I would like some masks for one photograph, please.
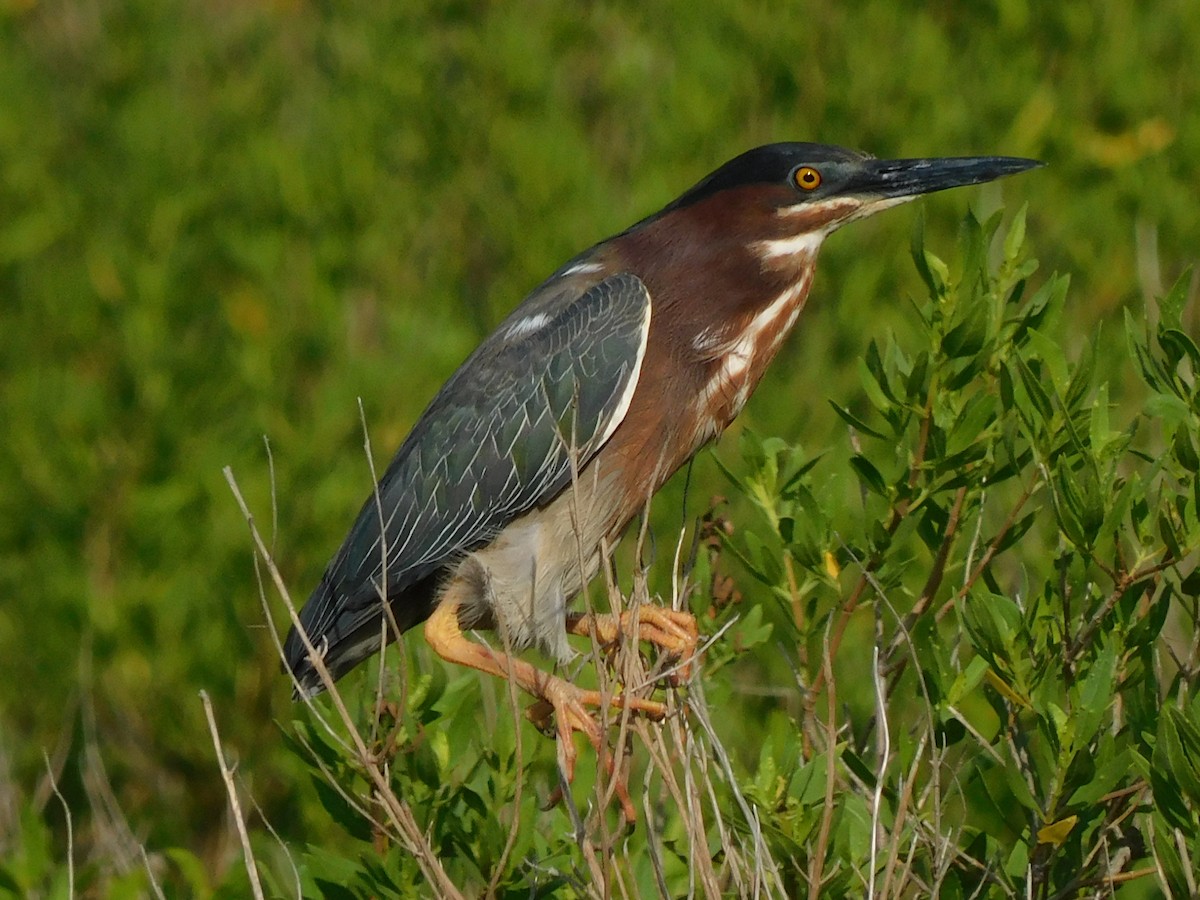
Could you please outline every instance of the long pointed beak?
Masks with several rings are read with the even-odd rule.
[[[1040,161],[1022,158],[991,156],[985,157],[938,158],[863,161],[861,170],[846,187],[846,193],[874,199],[906,198],[956,187],[983,183],[1045,165]]]

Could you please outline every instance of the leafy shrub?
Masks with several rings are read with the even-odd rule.
[[[1112,365],[1087,348],[1077,362],[1067,360],[1058,321],[1067,293],[1066,278],[1053,277],[1035,291],[1029,283],[1036,264],[1023,258],[1023,214],[997,242],[998,216],[964,220],[955,271],[925,250],[918,226],[912,253],[929,295],[917,308],[922,340],[906,347],[893,338],[870,342],[861,365],[866,411],[837,410],[850,427],[852,451],[846,460],[813,459],[778,440],[745,440],[750,475],[735,482],[762,510],[768,525],[733,542],[745,564],[789,613],[785,633],[805,701],[793,738],[801,749],[778,783],[792,785],[819,752],[835,756],[833,793],[803,801],[780,790],[776,806],[809,821],[802,851],[790,857],[798,888],[822,872],[827,892],[855,895],[864,889],[952,896],[1076,896],[1128,885],[1131,896],[1155,879],[1177,897],[1196,893],[1199,723],[1196,548],[1200,547],[1197,375],[1200,353],[1180,325],[1186,285],[1182,280],[1161,302],[1157,327],[1126,318],[1128,345],[1150,394],[1143,410],[1126,428],[1114,428],[1106,381]],[[874,634],[872,659],[845,660],[837,652],[848,632]]]

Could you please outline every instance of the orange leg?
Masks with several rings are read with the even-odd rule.
[[[621,635],[632,636],[636,633],[638,639],[654,644],[680,660],[682,664],[669,680],[676,686],[686,681],[699,638],[698,626],[692,613],[648,605],[636,608],[636,623],[634,610],[625,611],[618,617],[611,614],[568,614],[566,625],[568,633],[584,636],[594,636],[601,645],[613,645]]]
[[[521,688],[540,700],[529,711],[529,718],[542,728],[547,727],[550,711],[554,715],[560,766],[568,783],[572,780],[577,756],[572,740],[573,732],[583,733],[601,758],[609,775],[615,771],[614,763],[606,752],[599,723],[586,707],[602,707],[606,702],[617,708],[627,708],[660,720],[666,713],[666,707],[659,702],[621,695],[607,697],[598,691],[585,690],[565,680],[538,669],[529,663],[495,651],[469,640],[463,635],[458,617],[460,602],[446,596],[425,624],[425,639],[433,650],[446,661],[467,666],[501,678],[510,678]],[[636,815],[623,781],[617,780],[616,789],[627,821],[635,821]]]

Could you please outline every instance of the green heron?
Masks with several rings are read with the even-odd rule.
[[[570,735],[580,730],[599,748],[600,727],[590,711],[606,699],[521,660],[466,638],[463,629],[495,627],[511,652],[536,646],[561,662],[572,657],[568,632],[609,640],[633,626],[610,616],[570,615],[567,608],[599,568],[602,553],[672,474],[727,427],[744,405],[803,308],[823,240],[839,227],[926,193],[988,181],[1040,165],[1034,160],[1005,157],[882,160],[837,147],[808,143],[778,143],[751,150],[726,163],[658,212],[573,258],[550,276],[487,337],[438,392],[400,448],[299,616],[312,648],[336,680],[390,640],[424,620],[426,640],[442,658],[513,680],[540,701],[545,722],[554,714],[564,775],[570,780],[575,757]],[[685,658],[696,644],[696,620],[684,613],[644,606],[637,615],[637,635]],[[325,688],[304,641],[294,628],[284,650],[298,693],[312,696]],[[647,698],[606,698],[658,717],[666,707]]]

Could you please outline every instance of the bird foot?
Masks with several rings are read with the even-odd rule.
[[[558,763],[566,784],[573,782],[577,753],[572,738],[576,732],[584,734],[597,754],[622,809],[623,816],[628,824],[636,822],[636,812],[630,798],[624,773],[619,772],[612,754],[604,740],[600,723],[587,707],[600,708],[605,704],[639,713],[660,721],[667,713],[667,707],[660,702],[624,695],[613,695],[580,688],[564,680],[551,676],[539,685],[541,698],[527,709],[526,716],[543,733],[557,738]],[[558,787],[551,796],[549,806],[562,799],[562,790]]]
[[[573,780],[577,753],[573,743],[574,733],[583,733],[598,755],[628,823],[635,821],[636,817],[623,774],[619,772],[605,741],[600,722],[588,708],[598,709],[607,706],[638,713],[657,720],[665,717],[668,708],[662,703],[644,698],[584,689],[535,667],[526,661],[503,654],[469,640],[463,635],[458,616],[459,600],[446,598],[434,611],[425,624],[425,637],[431,648],[443,659],[503,678],[507,678],[538,699],[527,711],[527,717],[546,734],[556,736],[559,767],[567,784]],[[695,620],[685,614],[657,610],[646,619],[638,618],[638,632],[654,642],[695,648]],[[619,619],[611,616],[596,616],[576,634],[590,634],[593,627],[601,643],[612,643],[633,620],[627,614]],[[692,636],[690,643],[686,640],[689,622]]]
[[[614,645],[620,636],[635,637],[659,647],[671,658],[678,661],[667,676],[668,683],[675,688],[685,684],[690,676],[692,659],[699,641],[699,631],[694,615],[685,611],[669,609],[651,605],[642,605],[615,616],[611,614],[579,614],[567,616],[567,629],[569,633],[585,636],[594,636],[602,646]]]

